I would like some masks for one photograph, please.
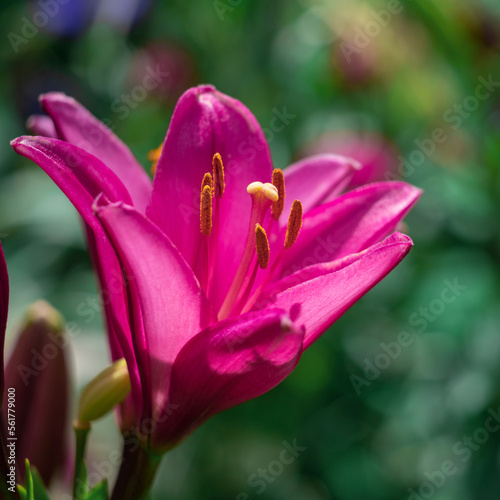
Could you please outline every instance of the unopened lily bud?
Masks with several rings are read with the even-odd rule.
[[[112,410],[115,406],[121,403],[130,392],[131,388],[130,379],[125,359],[120,359],[112,365],[104,370],[91,381],[87,385],[82,392],[79,403],[77,419],[74,424],[76,428],[88,428],[91,422],[102,417]]]
[[[64,462],[68,415],[69,391],[69,381],[66,348],[69,342],[64,332],[64,322],[61,314],[45,301],[38,301],[31,305],[27,312],[18,338],[5,369],[5,385],[2,410],[6,436],[16,438],[16,456],[19,478],[24,480],[25,469],[24,464],[26,458],[38,470],[45,484],[49,483],[56,470]]]

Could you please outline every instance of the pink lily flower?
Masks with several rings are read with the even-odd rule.
[[[188,90],[179,100],[164,142],[153,184],[126,146],[76,101],[60,93],[42,95],[41,104],[51,119],[32,117],[31,128],[52,137],[21,137],[11,142],[15,150],[43,168],[71,200],[86,223],[89,245],[105,297],[105,312],[113,358],[126,357],[133,393],[125,420],[130,423],[133,416],[151,450],[162,452],[176,445],[210,416],[269,391],[291,373],[303,353],[353,304],[384,277],[403,259],[413,244],[409,237],[393,231],[421,194],[420,190],[403,182],[374,183],[341,195],[357,169],[356,161],[330,154],[307,158],[284,170],[284,176],[273,168],[267,143],[257,120],[244,105],[206,85]]]

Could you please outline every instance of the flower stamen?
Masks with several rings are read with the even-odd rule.
[[[215,153],[213,157],[212,164],[213,168],[214,190],[214,195],[219,198],[223,196],[225,189],[225,182],[224,169],[221,156],[219,153]]]
[[[201,188],[202,192],[205,186],[209,186],[212,191],[213,189],[213,182],[212,175],[209,173],[205,173],[203,178],[201,186]]]
[[[157,164],[161,155],[162,150],[163,146],[163,142],[159,147],[148,152],[147,159],[152,162],[152,164],[150,168],[150,174],[154,176],[156,172],[157,166]]]
[[[295,200],[292,205],[288,221],[287,228],[284,245],[284,249],[289,249],[296,241],[302,226],[303,207],[301,202],[299,200]]]
[[[212,226],[212,190],[209,185],[205,185],[202,190],[201,194],[200,207],[200,219],[201,233],[204,235],[209,236],[211,232]]]
[[[256,224],[255,230],[256,246],[257,258],[259,265],[261,269],[266,269],[269,263],[270,255],[270,249],[268,239],[265,231],[260,224]]]
[[[278,194],[278,200],[273,203],[271,210],[272,215],[274,220],[278,220],[283,211],[285,198],[285,188],[284,177],[283,173],[281,169],[274,169],[272,175],[272,184],[276,187]]]

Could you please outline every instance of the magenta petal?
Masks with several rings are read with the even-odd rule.
[[[301,201],[305,212],[321,204],[328,198],[339,194],[349,183],[354,173],[361,165],[356,161],[346,157],[330,154],[322,154],[309,157],[299,161],[286,168],[284,172],[286,192],[284,210],[285,222],[293,202],[296,198]]]
[[[277,385],[290,374],[295,367],[301,355],[304,331],[294,326],[282,310],[271,310],[250,313],[220,322],[204,330],[189,341],[178,354],[173,366],[165,424],[160,425],[155,435],[152,445],[162,449],[176,444],[212,415],[265,393]]]
[[[53,121],[49,116],[43,115],[31,115],[26,122],[26,127],[30,133],[41,136],[46,137],[55,138],[59,138]]]
[[[59,138],[79,147],[99,158],[105,164],[119,177],[129,192],[135,206],[139,210],[144,212],[151,193],[151,180],[142,167],[137,161],[129,149],[112,131],[96,118],[84,107],[74,99],[58,92],[41,95],[40,100],[43,108],[53,119]]]
[[[99,222],[94,215],[92,207],[95,197],[103,192],[110,201],[122,200],[131,203],[129,194],[117,176],[99,160],[82,149],[60,140],[40,137],[23,136],[12,141],[11,144],[17,153],[30,159],[39,165],[63,191],[87,224],[87,232],[90,250],[100,280],[112,354],[114,359],[125,356],[133,384],[134,398],[140,397],[140,387],[127,316],[124,287],[120,264],[114,251]]]
[[[153,407],[144,416],[155,415],[162,410],[167,397],[168,383],[172,363],[183,345],[203,328],[209,324],[211,319],[210,307],[192,271],[166,235],[154,224],[132,207],[120,203],[97,207],[97,213],[120,259],[128,282],[134,346],[140,368],[144,391],[147,386]]]
[[[408,253],[413,243],[409,237],[399,233],[394,233],[382,242],[375,245],[357,255],[347,257],[344,261],[318,265],[304,271],[297,276],[292,275],[284,279],[278,288],[283,290],[271,296],[268,302],[268,307],[277,307],[282,308],[289,312],[291,319],[298,325],[304,326],[306,330],[304,348],[309,347],[335,321],[360,298],[387,275]],[[318,276],[303,282],[299,281],[307,277],[304,272],[309,273],[309,277]]]
[[[0,347],[1,351],[0,364],[0,406],[3,399],[4,383],[4,346],[6,329],[8,312],[9,294],[9,280],[5,258],[1,244],[0,245]]]
[[[241,259],[246,239],[251,208],[251,199],[245,190],[252,181],[271,182],[272,167],[268,145],[256,119],[243,104],[217,91],[212,86],[201,86],[189,90],[180,99],[174,112],[159,161],[153,185],[153,193],[147,214],[171,239],[192,268],[196,269],[197,252],[201,241],[199,208],[201,184],[204,173],[212,171],[212,157],[217,152],[221,154],[225,170],[226,189],[219,206],[221,236],[219,243],[216,276],[215,305],[221,304]]]
[[[94,217],[92,206],[94,200],[97,195],[103,192],[110,201],[123,201],[127,203],[132,203],[129,193],[116,175],[99,159],[80,148],[61,140],[49,138],[28,136],[22,136],[13,140],[11,144],[17,153],[30,159],[40,166],[53,180],[68,197],[77,209],[86,222],[100,227]]]
[[[421,196],[421,190],[403,182],[385,182],[371,184],[347,193],[324,205],[319,206],[306,214],[299,237],[293,247],[285,252],[282,275],[286,275],[307,266],[339,259],[353,253],[357,253],[380,241],[396,229],[397,225]]]

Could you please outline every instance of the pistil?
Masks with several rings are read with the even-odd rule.
[[[257,260],[253,263],[252,268],[251,277],[245,286],[241,289],[235,304],[231,311],[231,316],[238,315],[241,311],[247,302],[252,289],[254,285],[258,270],[259,269],[266,269],[269,263],[270,255],[270,249],[268,239],[265,231],[260,224],[256,224],[255,231],[255,247],[257,256]]]

